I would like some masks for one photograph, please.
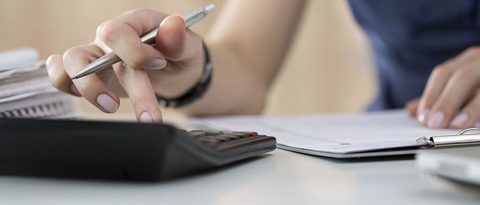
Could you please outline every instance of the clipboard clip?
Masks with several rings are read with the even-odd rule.
[[[425,136],[418,139],[417,138],[417,143],[422,144],[429,147],[438,147],[453,146],[457,146],[474,145],[479,144],[480,146],[480,129],[478,128],[469,128],[461,131],[455,135],[433,136],[429,137],[425,137]],[[472,133],[472,132],[476,132],[477,133]]]

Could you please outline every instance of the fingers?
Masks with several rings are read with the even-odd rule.
[[[454,73],[448,82],[437,101],[432,108],[428,118],[428,126],[432,128],[444,128],[448,126],[453,117],[455,116],[462,106],[465,103],[469,100],[469,96],[477,84],[477,80],[478,72],[475,71],[479,69],[472,67],[465,68]]]
[[[417,112],[417,117],[420,122],[425,125],[428,125],[427,117],[431,109],[441,94],[443,89],[447,83],[450,77],[454,71],[452,68],[453,67],[452,62],[448,62],[445,64],[440,65],[435,68],[430,76],[423,94],[418,107]]]
[[[83,96],[91,103],[103,111],[109,113],[113,113],[118,109],[119,103],[119,98],[95,73],[76,80],[70,80],[70,76],[76,73],[89,63],[102,55],[102,51],[94,45],[87,45],[69,49],[63,56],[57,55],[52,55],[48,61],[48,72],[54,86],[65,92],[71,93],[78,92],[78,96]],[[110,75],[116,75],[119,83],[131,98],[138,121],[143,122],[161,122],[162,118],[160,110],[152,87],[149,80],[148,76],[145,71],[127,68],[121,64],[117,64]],[[69,89],[71,87],[78,88],[78,91],[73,91]]]
[[[73,83],[76,87],[81,95],[91,103],[101,110],[107,113],[114,113],[118,109],[119,105],[119,97],[107,86],[100,80],[96,74],[92,74],[79,79],[73,80]],[[65,70],[68,76],[72,76],[83,68],[92,61],[101,55],[102,51],[97,47],[93,45],[88,45],[71,48],[63,55],[63,61],[65,66]]]
[[[158,123],[162,121],[162,117],[155,94],[147,74],[145,71],[128,68],[122,65],[114,65],[114,70],[118,79],[120,83],[127,93],[133,105],[136,116],[138,121],[147,123],[158,122]]]
[[[183,18],[178,15],[167,16],[148,9],[139,9],[124,14],[112,20],[105,22],[97,29],[98,43],[99,47],[109,47],[104,49],[105,51],[110,49],[114,52],[130,67],[136,69],[161,69],[166,67],[167,63],[167,59],[173,61],[183,61],[191,59],[197,60],[201,60],[202,39],[197,35],[185,28],[185,23]],[[150,46],[140,42],[140,36],[155,28],[159,28],[156,39],[156,49]]]
[[[192,32],[185,29],[185,23],[182,17],[174,15],[165,19],[166,15],[147,9],[140,9],[128,12],[104,23],[97,30],[97,36],[93,45],[81,46],[70,49],[62,56],[54,55],[49,58],[48,71],[53,85],[64,92],[83,97],[104,112],[111,113],[117,111],[119,104],[119,97],[112,89],[120,86],[109,87],[112,83],[112,78],[106,79],[106,74],[117,78],[113,84],[122,86],[132,101],[138,120],[146,122],[161,122],[162,117],[154,91],[151,83],[163,82],[168,79],[174,79],[167,82],[190,82],[190,80],[177,80],[195,78],[199,72],[204,59],[201,38]],[[69,78],[93,61],[102,56],[104,52],[114,52],[125,62],[114,65],[114,69],[101,71],[105,73],[92,74],[73,81]],[[157,34],[155,48],[141,42],[140,37],[154,28],[162,30]],[[176,71],[193,70],[192,72],[171,72]],[[167,65],[167,59],[172,62],[171,66]],[[181,90],[186,90],[181,87],[172,91]],[[182,69],[195,67],[200,69]],[[189,85],[189,83],[174,83]],[[162,78],[161,76],[175,76]],[[167,67],[168,69],[158,71]],[[147,73],[144,69],[149,69]]]
[[[479,85],[478,80],[480,77],[480,52],[470,49],[447,63],[438,67],[433,71],[421,100],[418,110],[418,117],[420,122],[431,128],[461,127],[473,125],[478,120],[475,113],[480,113],[477,109],[478,98],[471,95],[478,89]],[[465,104],[467,104],[463,112],[460,112]]]
[[[477,93],[468,104],[464,107],[463,111],[456,115],[454,119],[452,121],[450,125],[450,127],[455,128],[459,128],[463,129],[473,127],[480,121],[480,92],[477,91]]]
[[[185,60],[192,57],[196,54],[201,47],[202,39],[192,32],[185,30],[185,24],[184,19],[180,16],[176,15],[172,15],[165,18],[160,25],[156,40],[157,44],[157,48],[168,58],[175,61],[181,60]]]
[[[49,57],[46,62],[46,66],[48,75],[53,86],[62,92],[76,96],[80,96],[80,94],[78,90],[72,82],[65,70],[62,56],[58,54],[54,54]]]
[[[407,103],[406,108],[406,109],[410,115],[410,116],[414,117],[417,116],[417,111],[419,103],[419,99],[417,99],[419,98],[415,99]]]
[[[167,63],[166,59],[161,53],[151,46],[143,43],[139,40],[141,35],[157,27],[165,16],[151,10],[145,9],[141,9],[126,13],[112,20],[106,22],[98,28],[98,35],[101,41],[120,57],[129,67],[136,69],[161,69],[165,67]]]

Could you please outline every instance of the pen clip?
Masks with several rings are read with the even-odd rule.
[[[425,145],[429,147],[453,146],[465,145],[469,145],[480,144],[480,129],[478,128],[470,128],[462,130],[455,135],[434,136],[428,137],[422,137],[418,139],[417,140],[418,144]],[[475,134],[467,134],[472,131],[477,131],[477,133]]]

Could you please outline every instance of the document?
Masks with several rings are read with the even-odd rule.
[[[77,106],[72,97],[60,92],[54,88],[51,84],[46,71],[45,62],[38,62],[38,54],[35,49],[27,48],[22,48],[4,52],[0,52],[0,118],[68,118],[77,116]]]
[[[344,114],[310,115],[282,117],[269,117],[251,116],[196,119],[192,120],[192,125],[204,128],[209,128],[232,131],[254,131],[276,137],[278,147],[293,151],[317,155],[342,158],[385,155],[408,154],[414,153],[424,142],[417,142],[418,138],[425,136],[454,135],[458,130],[445,129],[441,130],[437,129],[429,129],[422,126],[416,120],[411,117],[404,110],[389,111],[355,114]]]

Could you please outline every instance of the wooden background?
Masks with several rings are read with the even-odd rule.
[[[314,0],[309,3],[301,27],[288,58],[271,91],[268,105],[265,110],[265,114],[293,114],[319,112],[355,112],[362,111],[371,99],[375,91],[375,78],[371,63],[371,57],[368,45],[363,34],[353,20],[346,1],[330,0]],[[61,53],[70,47],[90,42],[94,37],[95,30],[98,24],[129,9],[145,7],[169,13],[183,13],[211,2],[216,4],[220,10],[225,1],[213,0],[208,1],[202,0],[47,0],[0,0],[0,22],[1,26],[0,51],[25,46],[37,48],[44,59],[51,53]],[[216,14],[192,28],[200,34],[206,34],[211,24],[215,22]],[[132,112],[128,100],[123,100],[120,112],[125,113]],[[82,101],[82,108],[88,112],[95,113],[99,111]]]

